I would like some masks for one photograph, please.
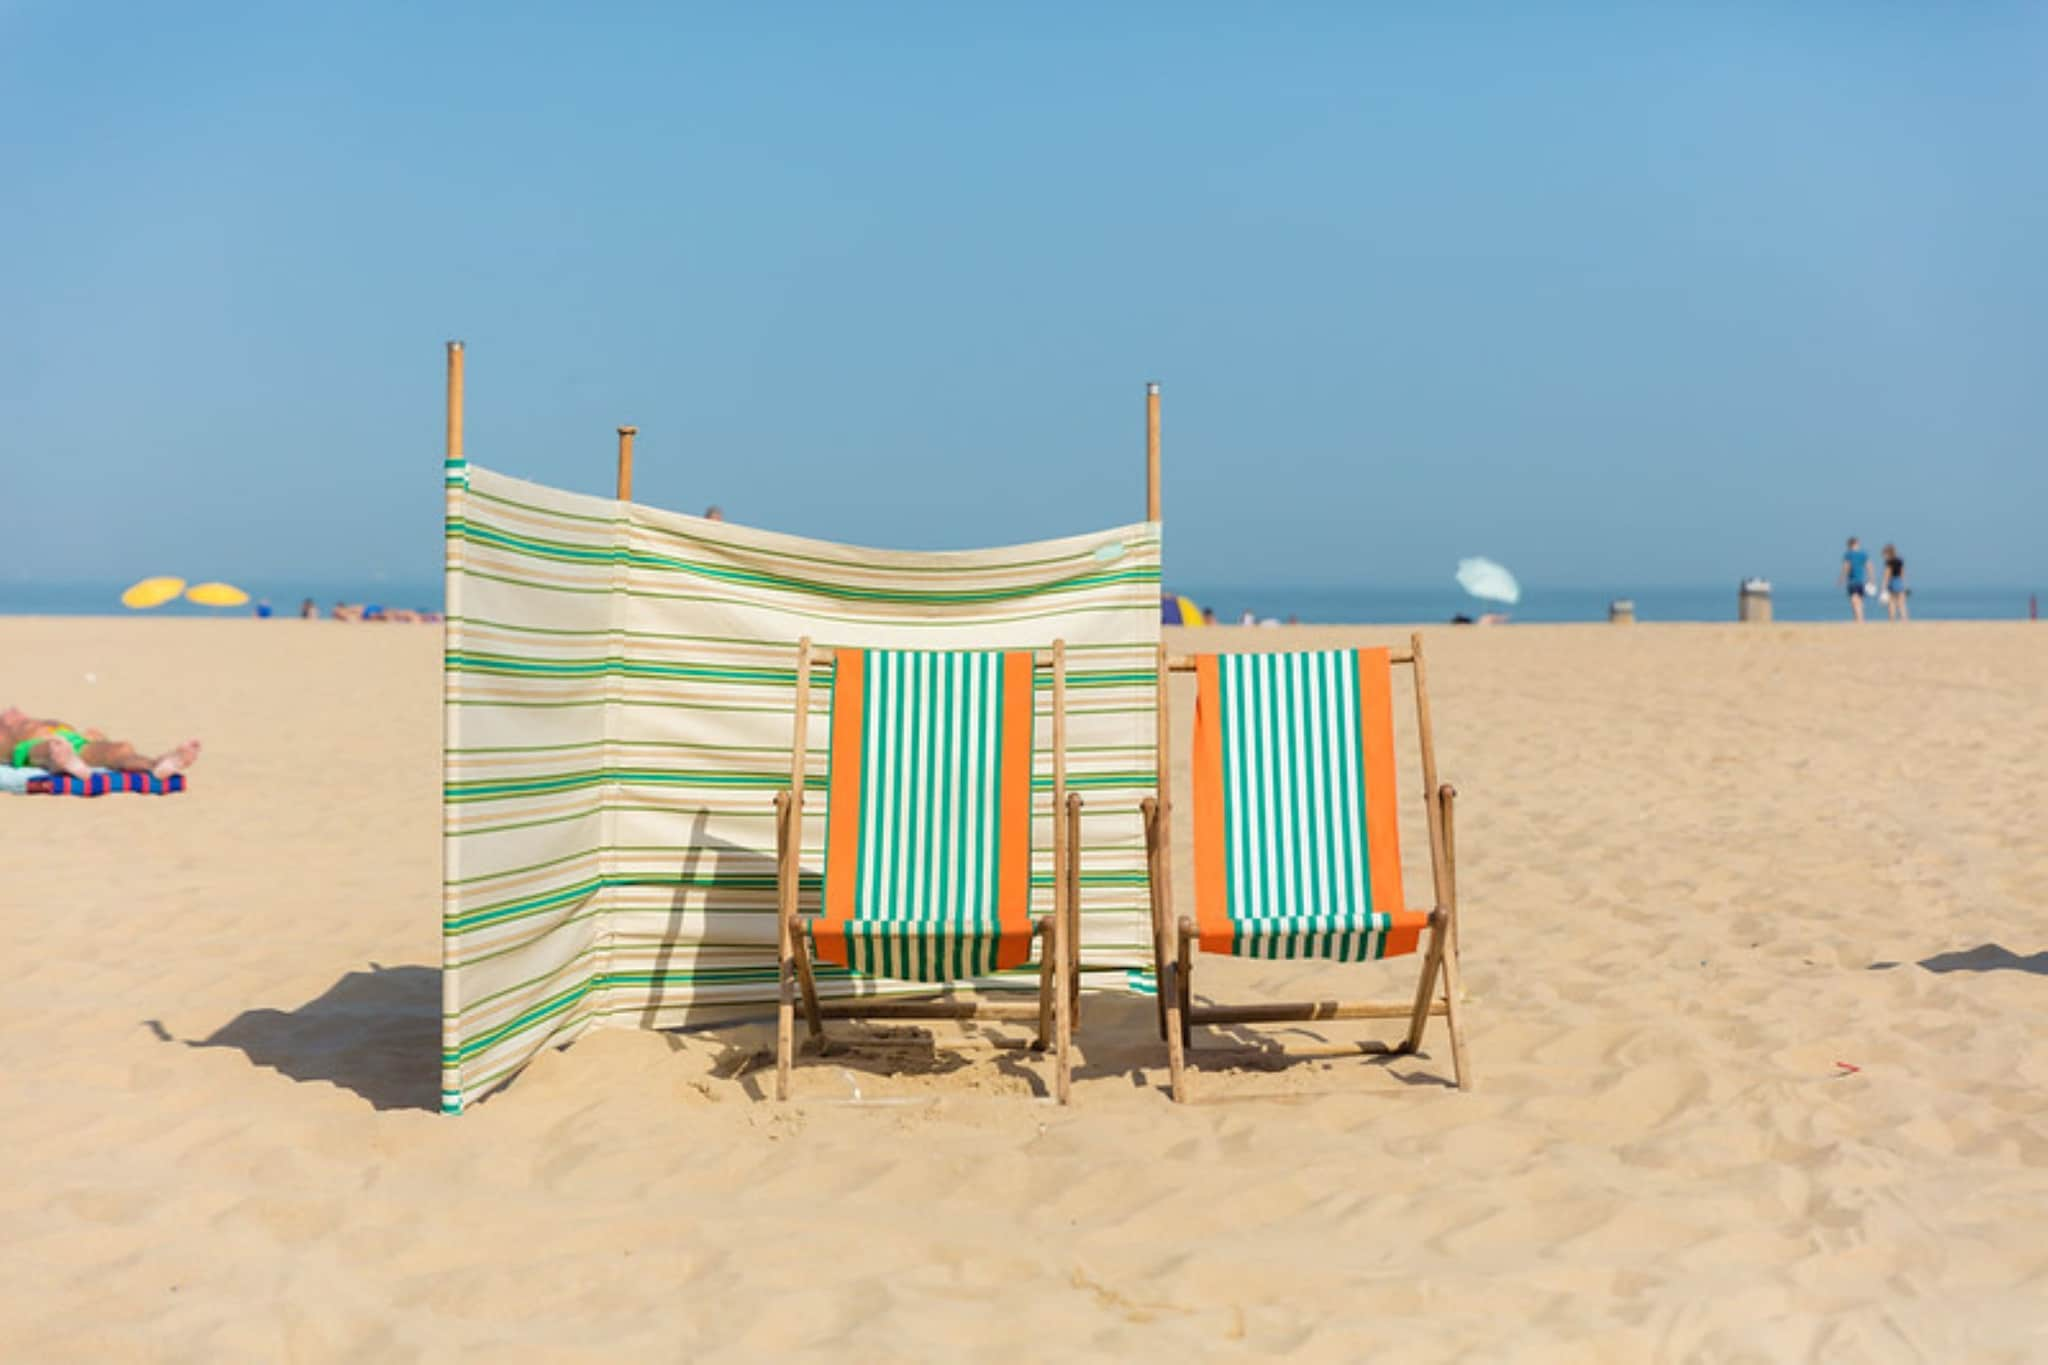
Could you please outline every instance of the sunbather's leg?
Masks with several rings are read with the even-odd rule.
[[[90,777],[90,765],[68,739],[62,736],[53,736],[34,742],[27,750],[27,758],[30,766],[83,778]]]
[[[148,771],[160,778],[165,778],[190,766],[200,753],[200,741],[191,740],[160,756],[153,758],[140,754],[129,742],[95,739],[85,744],[81,755],[85,765],[124,771]]]

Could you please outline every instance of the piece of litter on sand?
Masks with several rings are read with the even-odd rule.
[[[857,1081],[851,1072],[842,1068],[841,1073],[849,1085],[854,1100],[862,1099],[862,1093]]]
[[[1835,1064],[1836,1068],[1840,1068],[1840,1074],[1845,1075],[1860,1073],[1862,1068],[1856,1065],[1844,1062],[1838,1060]]]

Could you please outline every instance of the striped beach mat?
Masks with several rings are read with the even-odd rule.
[[[47,774],[27,779],[24,789],[27,794],[40,795],[95,797],[113,794],[168,795],[183,792],[186,787],[186,776],[180,772],[161,778],[151,773],[97,769],[84,779],[68,774]]]
[[[833,668],[823,915],[812,931],[819,960],[866,974],[924,982],[954,981],[1023,967],[1030,955],[1033,923],[1029,920],[1035,663],[1030,652],[847,651],[838,650]]]
[[[1069,785],[1084,794],[1080,953],[1086,980],[1113,986],[1152,959],[1140,800],[1155,791],[1159,548],[1157,525],[1140,524],[1006,549],[931,553],[880,551],[799,538],[569,493],[454,461],[447,468],[447,617],[445,637],[443,1108],[452,1112],[507,1081],[536,1053],[597,1025],[668,1028],[760,1013],[777,998],[774,793],[789,783],[798,638],[809,635],[820,650],[1040,650],[1067,641]],[[1030,696],[1030,838],[1018,847],[1032,916],[1052,910],[1051,684],[1044,678],[1010,697]],[[802,910],[818,914],[826,867],[826,802],[812,798],[802,824]],[[827,783],[833,682],[822,668],[814,681],[805,784],[815,795]],[[913,980],[825,969],[819,986],[828,996],[929,990]],[[976,988],[1036,987],[1002,950]]]
[[[1405,907],[1399,845],[1390,655],[1386,649],[1207,656],[1198,659],[1194,754],[1196,897],[1202,951],[1266,958],[1320,957],[1356,962],[1415,951],[1430,915]]]

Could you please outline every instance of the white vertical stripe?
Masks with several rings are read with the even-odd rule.
[[[864,916],[875,902],[880,875],[879,862],[884,820],[883,802],[874,786],[881,772],[879,763],[880,735],[886,690],[886,668],[879,656],[871,654],[866,657],[866,681],[868,717],[863,773],[868,787],[869,799],[861,813],[862,845],[861,879],[855,901],[855,914]]]
[[[1328,650],[1316,656],[1309,672],[1315,681],[1315,705],[1311,710],[1315,727],[1315,899],[1315,908],[1326,916],[1336,912],[1330,846],[1337,831],[1329,819],[1329,705],[1331,662]]]
[[[1242,897],[1238,904],[1240,917],[1257,919],[1263,903],[1260,886],[1260,819],[1261,779],[1259,769],[1260,748],[1258,740],[1258,694],[1250,655],[1232,659],[1235,685],[1238,693],[1238,760],[1241,772],[1242,810]]]
[[[932,792],[929,770],[933,756],[934,656],[927,652],[920,652],[915,656],[918,682],[912,769],[915,797],[912,807],[916,824],[914,854],[908,879],[912,919],[921,923],[928,920],[929,865],[933,833],[931,817]]]
[[[984,767],[981,796],[984,858],[985,863],[983,878],[987,889],[984,898],[984,912],[992,915],[999,899],[1001,862],[996,845],[1000,815],[999,791],[1001,758],[1000,735],[992,724],[987,731],[988,754]],[[1002,680],[999,657],[991,656],[984,660],[986,707],[992,717],[1001,717],[1000,686]]]
[[[1300,912],[1294,862],[1297,841],[1294,826],[1297,751],[1294,720],[1293,691],[1293,660],[1285,655],[1273,655],[1270,664],[1274,681],[1274,711],[1276,742],[1275,787],[1277,799],[1275,811],[1277,875],[1280,914],[1292,916]]]
[[[1264,790],[1260,837],[1260,847],[1266,870],[1266,914],[1283,916],[1287,909],[1278,900],[1278,869],[1274,864],[1274,819],[1280,810],[1280,774],[1275,752],[1280,742],[1280,720],[1274,714],[1274,656],[1260,655],[1260,736],[1260,785]]]
[[[962,827],[965,833],[962,870],[964,896],[978,914],[983,895],[981,880],[981,859],[976,850],[981,806],[980,789],[983,778],[981,753],[977,734],[970,728],[970,741],[963,771],[962,796],[964,807]],[[983,663],[978,657],[967,660],[965,681],[969,714],[978,717],[983,713]]]
[[[1345,914],[1354,919],[1363,912],[1365,901],[1365,857],[1361,780],[1358,741],[1357,690],[1357,661],[1355,652],[1347,651],[1342,658],[1337,713],[1339,725],[1336,744],[1341,764],[1341,787],[1344,797],[1343,815],[1350,840],[1350,849],[1345,870],[1347,897]]]

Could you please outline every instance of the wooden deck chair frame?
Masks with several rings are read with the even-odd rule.
[[[1441,1015],[1446,1021],[1457,1089],[1470,1090],[1474,1081],[1466,1058],[1461,1020],[1453,809],[1456,791],[1449,783],[1438,783],[1422,637],[1412,633],[1408,649],[1389,651],[1389,663],[1412,667],[1435,902],[1431,911],[1418,984],[1412,1002],[1299,1001],[1245,1005],[1196,1004],[1192,992],[1192,976],[1200,938],[1193,917],[1174,917],[1170,879],[1170,803],[1142,802],[1152,903],[1161,1031],[1167,1045],[1172,1098],[1179,1102],[1188,1099],[1187,1072],[1195,1025],[1407,1018],[1407,1036],[1397,1043],[1372,1042],[1316,1051],[1298,1050],[1283,1055],[1413,1054],[1419,1051],[1429,1018]],[[1165,736],[1168,673],[1196,671],[1196,658],[1186,656],[1164,659],[1160,691],[1161,735]]]
[[[1066,789],[1066,647],[1056,640],[1044,658],[1034,658],[1034,674],[1050,670],[1053,690],[1054,866],[1054,909],[1033,924],[1041,973],[1035,1002],[964,998],[950,985],[924,997],[822,1001],[817,991],[810,921],[799,912],[799,884],[813,654],[813,642],[806,636],[798,644],[794,737],[789,787],[775,796],[777,851],[779,991],[777,1053],[777,1099],[788,1100],[794,1056],[794,1012],[799,993],[813,1047],[824,1050],[826,1019],[968,1019],[1035,1020],[1038,1027],[1032,1050],[1054,1052],[1053,1090],[1060,1105],[1070,1103],[1072,1036],[1079,1014],[1078,969],[1079,838],[1082,797]]]

